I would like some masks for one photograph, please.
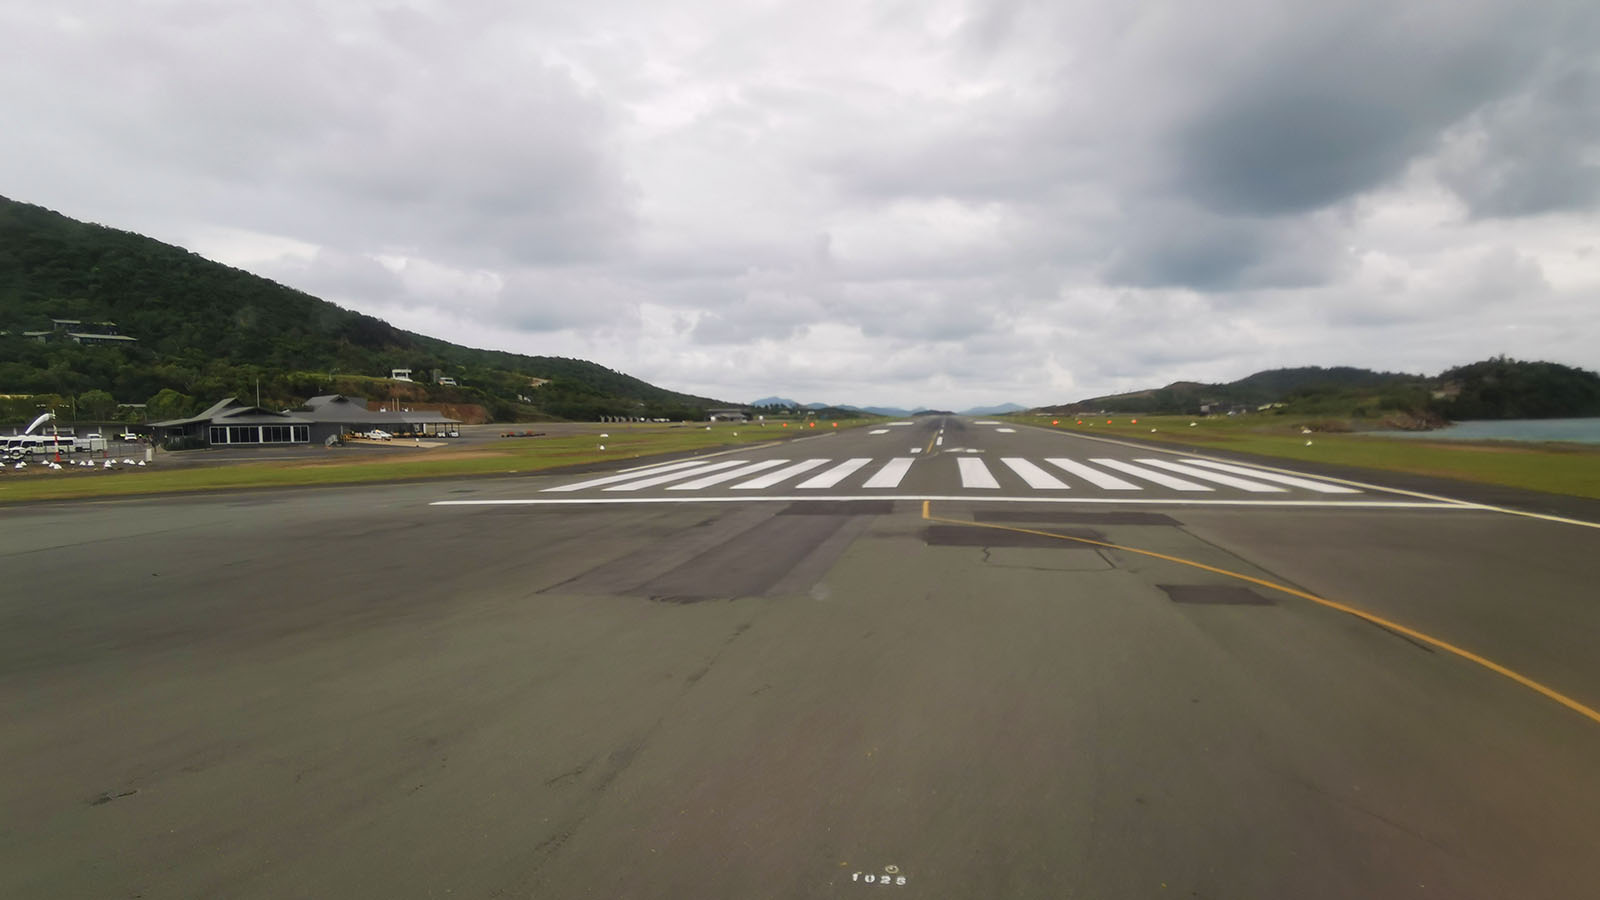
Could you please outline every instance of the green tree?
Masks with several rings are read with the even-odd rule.
[[[183,418],[193,413],[195,404],[194,398],[168,388],[161,391],[147,401],[147,416],[152,421],[162,421]]]
[[[80,419],[95,421],[110,421],[115,417],[117,410],[117,403],[114,397],[108,392],[99,389],[87,391],[77,398],[77,414]]]

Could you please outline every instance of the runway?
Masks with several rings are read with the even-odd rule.
[[[1589,897],[1600,880],[1600,723],[1580,711],[1600,706],[1599,529],[1508,515],[1427,491],[998,424],[935,418],[630,469],[390,486],[13,507],[0,518],[0,716],[0,893],[8,896],[897,897]]]

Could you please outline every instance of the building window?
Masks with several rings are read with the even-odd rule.
[[[209,439],[211,444],[224,444],[228,442],[228,430],[226,427],[214,426],[209,427]]]
[[[309,426],[305,425],[294,425],[293,428],[293,438],[294,442],[305,443],[309,442]]]
[[[228,426],[229,438],[229,443],[261,443],[260,426]]]

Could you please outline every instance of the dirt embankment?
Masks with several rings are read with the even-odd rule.
[[[486,408],[477,404],[462,404],[404,401],[404,407],[413,411],[427,411],[436,412],[465,424],[473,425],[486,423],[490,420]],[[376,411],[389,405],[392,401],[369,400],[366,407],[370,410]]]

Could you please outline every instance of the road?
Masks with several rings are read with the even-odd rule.
[[[8,507],[0,518],[0,895],[20,897],[311,896],[462,897],[1590,898],[1600,884],[1600,652],[1600,529],[1386,490],[1025,427],[950,418],[835,433],[641,469],[367,487]]]

